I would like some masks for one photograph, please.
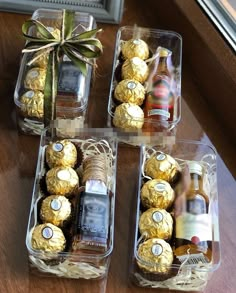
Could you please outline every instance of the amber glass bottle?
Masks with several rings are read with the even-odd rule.
[[[159,58],[153,61],[154,62],[151,66],[151,73],[149,79],[147,83],[147,92],[144,109],[144,113],[145,117],[154,120],[163,121],[169,121],[173,120],[173,116],[174,98],[173,94],[171,91],[171,73],[168,67],[171,62],[171,51],[161,47],[159,47],[158,50],[159,54]]]
[[[177,200],[179,204],[182,203],[182,207],[175,207],[179,210],[183,210],[180,214],[176,215],[175,254],[181,263],[186,260],[187,264],[207,263],[211,261],[212,255],[211,246],[212,248],[212,237],[211,218],[209,214],[208,214],[209,198],[205,193],[203,187],[203,168],[198,162],[190,162],[188,163],[191,180],[190,187],[182,201]]]

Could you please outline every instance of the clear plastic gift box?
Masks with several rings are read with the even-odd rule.
[[[92,66],[87,64],[87,76],[84,76],[80,71],[70,60],[67,56],[64,56],[59,66],[58,87],[56,102],[56,119],[60,120],[61,119],[76,120],[77,125],[83,126],[85,121],[92,74]],[[37,135],[41,133],[44,127],[44,112],[42,100],[38,101],[30,102],[33,96],[31,88],[25,88],[25,78],[28,71],[35,67],[39,67],[37,63],[29,65],[27,65],[33,58],[34,53],[25,53],[22,58],[14,94],[14,98],[17,114],[17,121],[19,129],[24,133]],[[32,14],[32,19],[42,22],[46,27],[61,30],[62,14],[62,10],[38,9]],[[74,25],[76,28],[74,33],[80,33],[86,30],[91,30],[97,27],[94,18],[90,14],[86,13],[75,12]],[[27,93],[26,100],[22,101],[22,96]],[[39,91],[43,92],[43,89]]]
[[[136,130],[138,125],[143,123],[143,127],[138,126],[138,130],[144,132],[160,132],[164,130],[171,130],[177,125],[181,117],[181,78],[182,56],[182,38],[178,33],[171,31],[138,27],[124,26],[117,31],[112,74],[110,88],[108,108],[108,126],[114,126],[126,131],[132,130]],[[149,55],[148,59],[152,59],[156,54],[159,48],[166,48],[170,54],[170,57],[167,62],[168,68],[171,75],[170,87],[171,99],[170,117],[161,121],[156,119],[155,115],[151,116],[144,115],[144,121],[136,115],[134,118],[132,115],[128,118],[133,122],[128,121],[128,127],[115,126],[113,122],[115,114],[116,108],[122,104],[122,100],[117,100],[114,94],[117,85],[124,79],[121,74],[123,65],[125,61],[122,55],[121,48],[124,43],[132,39],[145,41],[149,49]],[[145,98],[143,102],[140,106],[144,112],[145,104],[146,103],[149,85],[153,70],[153,64],[156,58],[154,59],[150,61],[146,60],[149,68],[149,73],[145,82],[141,82],[145,89]]]
[[[208,145],[194,141],[180,140],[170,144],[163,144],[152,146],[142,146],[140,156],[140,168],[138,190],[136,200],[136,211],[133,218],[133,242],[130,271],[130,278],[132,282],[138,286],[144,287],[185,291],[203,291],[212,275],[212,273],[220,266],[220,252],[218,204],[217,183],[216,154],[215,149]],[[209,203],[208,214],[211,230],[210,241],[206,242],[211,251],[211,261],[205,262],[201,255],[194,255],[190,254],[184,259],[178,258],[178,255],[175,255],[175,234],[176,226],[175,211],[176,193],[174,203],[167,211],[172,215],[173,220],[173,232],[171,238],[166,242],[170,244],[174,257],[172,264],[167,265],[166,263],[163,265],[155,263],[157,262],[144,260],[138,253],[139,246],[146,240],[140,232],[139,227],[140,218],[142,214],[147,209],[142,205],[141,194],[141,188],[147,179],[144,170],[145,163],[151,155],[157,152],[162,152],[171,156],[177,161],[182,169],[186,162],[192,161],[200,163],[204,168],[204,179],[203,183],[204,189],[209,197]]]
[[[110,262],[110,258],[113,250],[114,236],[114,223],[115,201],[117,146],[115,139],[110,134],[99,132],[94,129],[88,130],[82,129],[73,130],[69,136],[68,127],[63,133],[56,128],[45,129],[42,134],[39,149],[38,159],[34,185],[28,225],[26,237],[26,242],[31,268],[38,273],[36,274],[77,279],[99,279],[107,276]],[[107,210],[108,217],[107,232],[107,243],[105,248],[101,250],[79,249],[73,250],[73,240],[76,235],[74,228],[78,225],[77,221],[80,211],[78,208],[78,200],[81,200],[81,193],[68,197],[72,207],[72,213],[69,221],[62,229],[66,239],[66,248],[61,252],[54,252],[32,248],[32,234],[34,229],[37,225],[42,224],[42,220],[40,216],[41,201],[49,196],[45,190],[45,184],[44,180],[48,167],[45,162],[45,157],[46,147],[52,142],[63,140],[67,139],[81,149],[83,161],[91,155],[104,155],[107,166],[107,195],[109,202],[109,207]],[[74,167],[81,181],[81,166]],[[79,189],[81,190],[85,188],[80,180]]]

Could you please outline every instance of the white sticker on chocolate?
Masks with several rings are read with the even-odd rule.
[[[52,200],[50,205],[53,210],[56,211],[60,210],[60,209],[62,205],[61,201],[58,199],[54,199]]]
[[[136,83],[132,81],[130,82],[128,82],[127,87],[127,88],[132,90],[136,88]]]
[[[161,222],[163,219],[163,214],[161,212],[157,211],[152,214],[152,219],[157,223]]]
[[[65,181],[69,180],[71,176],[70,177],[70,172],[67,170],[60,170],[59,172],[58,170],[57,176],[59,180],[64,180]]]
[[[34,91],[30,90],[32,91],[27,91],[25,94],[26,97],[29,98],[33,98],[35,94]]]
[[[152,247],[152,251],[153,255],[158,256],[162,254],[163,250],[162,246],[159,244],[154,244]]]
[[[53,235],[53,231],[50,227],[46,227],[42,230],[42,234],[43,238],[47,239],[51,239]]]
[[[54,143],[52,147],[55,152],[61,152],[63,149],[63,145],[60,143]]]
[[[156,158],[158,161],[161,161],[165,159],[166,157],[166,155],[162,153],[161,153],[157,155]]]

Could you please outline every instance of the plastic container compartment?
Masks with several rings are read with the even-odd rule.
[[[58,88],[56,104],[56,119],[63,119],[76,120],[77,126],[83,127],[85,118],[91,81],[92,69],[92,65],[87,65],[88,72],[86,77],[82,74],[78,68],[74,66],[72,62],[65,56],[59,67]],[[23,55],[20,66],[18,77],[14,94],[14,100],[16,105],[18,125],[20,130],[24,133],[37,135],[41,133],[44,127],[43,112],[43,103],[40,102],[41,106],[37,105],[38,102],[30,103],[26,105],[21,100],[22,95],[31,89],[25,88],[24,81],[28,70],[34,67],[39,67],[36,65],[26,65],[33,57],[33,53],[28,53]],[[62,10],[38,9],[32,14],[32,19],[40,21],[46,26],[52,28],[61,29],[62,15]],[[96,22],[91,14],[75,12],[74,26],[76,27],[75,33],[79,33],[85,30],[90,30],[96,28]],[[32,98],[30,92],[27,97]]]
[[[140,173],[138,187],[136,213],[134,216],[134,232],[133,247],[131,263],[130,278],[132,282],[141,287],[162,288],[173,290],[188,291],[203,291],[207,284],[212,274],[220,266],[220,246],[219,239],[218,204],[216,162],[216,151],[210,146],[193,141],[177,141],[175,144],[162,146],[161,145],[152,147],[142,146],[140,160]],[[138,254],[138,247],[144,240],[140,233],[138,224],[142,212],[146,210],[142,205],[140,197],[140,191],[142,186],[145,181],[144,164],[148,157],[156,151],[160,151],[170,155],[177,160],[180,166],[187,161],[196,161],[201,163],[204,167],[205,171],[204,175],[205,181],[204,187],[207,188],[209,197],[209,208],[208,212],[212,225],[212,241],[210,245],[212,253],[212,259],[210,263],[201,263],[201,260],[197,263],[192,262],[190,256],[189,261],[181,263],[175,255],[172,264],[165,273],[158,273],[156,268],[161,268],[160,265],[149,262],[145,262]],[[168,241],[174,253],[175,245],[175,221],[174,219],[172,238]],[[174,204],[168,211],[174,216]],[[148,269],[146,270],[142,267],[143,265]],[[150,272],[154,267],[155,269]]]
[[[173,94],[174,98],[172,118],[161,122],[152,118],[145,118],[143,126],[141,130],[143,132],[159,132],[165,130],[170,130],[176,126],[180,120],[181,116],[181,83],[182,49],[182,37],[176,32],[154,29],[148,28],[124,26],[119,29],[117,33],[113,65],[112,75],[110,88],[108,108],[108,126],[113,126],[113,120],[116,107],[122,103],[114,99],[114,91],[117,84],[122,80],[121,75],[121,69],[124,61],[121,52],[121,42],[133,39],[141,39],[148,44],[150,57],[154,54],[159,46],[167,49],[171,51],[171,61],[168,65],[171,72],[171,85],[170,89]],[[143,83],[144,86],[147,94],[147,83]],[[140,119],[132,120],[135,122],[140,123]],[[146,97],[141,107],[143,110]],[[129,129],[125,129],[125,131],[129,131]],[[149,63],[151,66],[152,62]],[[149,72],[150,75],[151,70]]]
[[[30,212],[26,238],[26,244],[32,271],[38,275],[42,275],[54,276],[77,279],[100,279],[107,276],[110,262],[110,258],[113,250],[114,232],[115,193],[116,183],[116,170],[117,148],[117,143],[112,137],[106,136],[100,132],[96,132],[96,130],[90,130],[80,129],[78,133],[74,133],[73,138],[67,136],[59,137],[56,133],[56,127],[52,131],[46,130],[42,133],[40,145],[35,179]],[[72,207],[72,219],[62,230],[66,239],[66,247],[63,252],[55,253],[34,249],[31,243],[32,233],[35,226],[42,223],[40,219],[40,208],[42,201],[49,194],[43,194],[46,187],[42,188],[45,184],[43,179],[48,169],[45,163],[45,150],[50,141],[57,141],[62,139],[68,139],[80,146],[83,152],[83,159],[87,158],[89,155],[94,154],[104,153],[108,159],[107,185],[109,200],[109,212],[108,238],[106,250],[101,251],[91,250],[81,250],[71,251],[72,241],[75,234],[73,231],[76,224],[76,217],[79,212],[76,208],[76,203],[81,193],[77,194],[73,197],[69,197]],[[80,187],[83,188],[81,181],[80,182]]]

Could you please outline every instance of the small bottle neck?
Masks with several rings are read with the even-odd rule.
[[[200,190],[201,188],[201,183],[200,185],[201,180],[201,176],[195,173],[191,173],[190,175],[191,179],[191,183],[190,188],[192,190]]]
[[[167,58],[169,57],[160,57],[159,62],[157,69],[157,74],[170,76],[170,73],[168,69],[167,62]]]

